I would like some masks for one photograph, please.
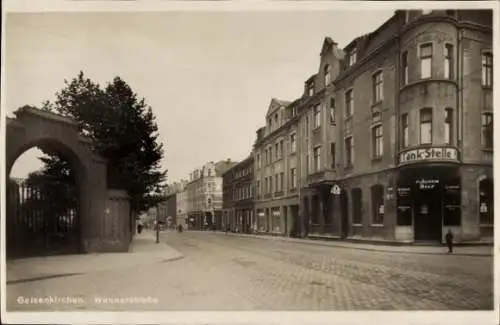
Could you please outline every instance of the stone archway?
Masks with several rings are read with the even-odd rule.
[[[16,159],[26,151],[35,146],[59,154],[69,160],[75,172],[80,212],[79,225],[80,231],[78,252],[83,253],[107,250],[102,242],[104,238],[102,223],[105,215],[109,210],[107,203],[109,198],[107,186],[106,161],[91,150],[90,140],[79,135],[76,122],[56,114],[28,107],[23,107],[15,112],[16,118],[7,118],[6,133],[6,176],[9,177],[11,169]]]

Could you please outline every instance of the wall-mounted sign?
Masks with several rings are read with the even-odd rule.
[[[331,194],[335,195],[339,195],[341,194],[341,190],[339,186],[336,184],[332,186],[331,190]]]
[[[424,161],[449,161],[458,162],[458,152],[456,148],[444,147],[429,147],[431,148],[414,149],[403,152],[399,155],[399,164],[405,164],[414,163]]]
[[[488,208],[485,202],[482,202],[480,205],[480,213],[486,213],[488,212]]]
[[[439,180],[435,179],[425,180],[427,179],[421,179],[416,181],[420,189],[425,190],[433,189],[439,184]]]

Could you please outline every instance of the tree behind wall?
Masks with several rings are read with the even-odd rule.
[[[56,94],[56,99],[53,103],[47,101],[42,104],[42,109],[54,112],[78,121],[79,132],[91,139],[95,150],[108,161],[107,187],[125,189],[131,197],[131,206],[133,210],[140,213],[157,204],[162,198],[160,189],[166,179],[166,171],[161,170],[160,164],[164,153],[163,144],[158,142],[158,129],[152,109],[146,103],[144,98],[139,99],[128,84],[117,76],[103,89],[96,83],[87,78],[80,72],[77,77],[69,82],[65,80],[65,87]],[[67,167],[56,163],[58,157],[46,152],[48,158],[41,158],[46,167],[51,165],[62,170]],[[47,174],[46,168],[41,173]]]

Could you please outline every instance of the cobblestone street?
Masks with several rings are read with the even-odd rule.
[[[218,310],[222,311],[237,310],[335,310],[488,310],[493,308],[492,279],[493,256],[472,256],[448,255],[443,247],[443,254],[395,253],[301,244],[292,242],[226,235],[218,233],[189,231],[183,233],[167,232],[162,234],[161,241],[184,255],[184,258],[173,261],[157,261],[99,270],[83,274],[21,283],[9,284],[7,288],[7,309],[12,310],[69,310],[73,309],[102,310]],[[79,304],[20,304],[16,301],[19,297],[69,296],[82,298]],[[155,299],[156,303],[96,303],[95,296],[120,298],[125,297],[147,297]]]

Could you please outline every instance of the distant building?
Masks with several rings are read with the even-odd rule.
[[[254,169],[253,165],[254,159],[252,153],[249,157],[237,164],[223,174],[223,225],[229,225],[231,230],[241,232],[248,233],[252,231],[254,225],[256,225],[256,220],[254,216]]]
[[[186,186],[187,190],[187,204],[188,226],[194,229],[200,229],[211,228],[222,229],[222,174],[235,165],[236,163],[228,159],[223,161],[215,162],[210,162],[206,164],[201,168],[195,170],[190,174],[189,181]]]

